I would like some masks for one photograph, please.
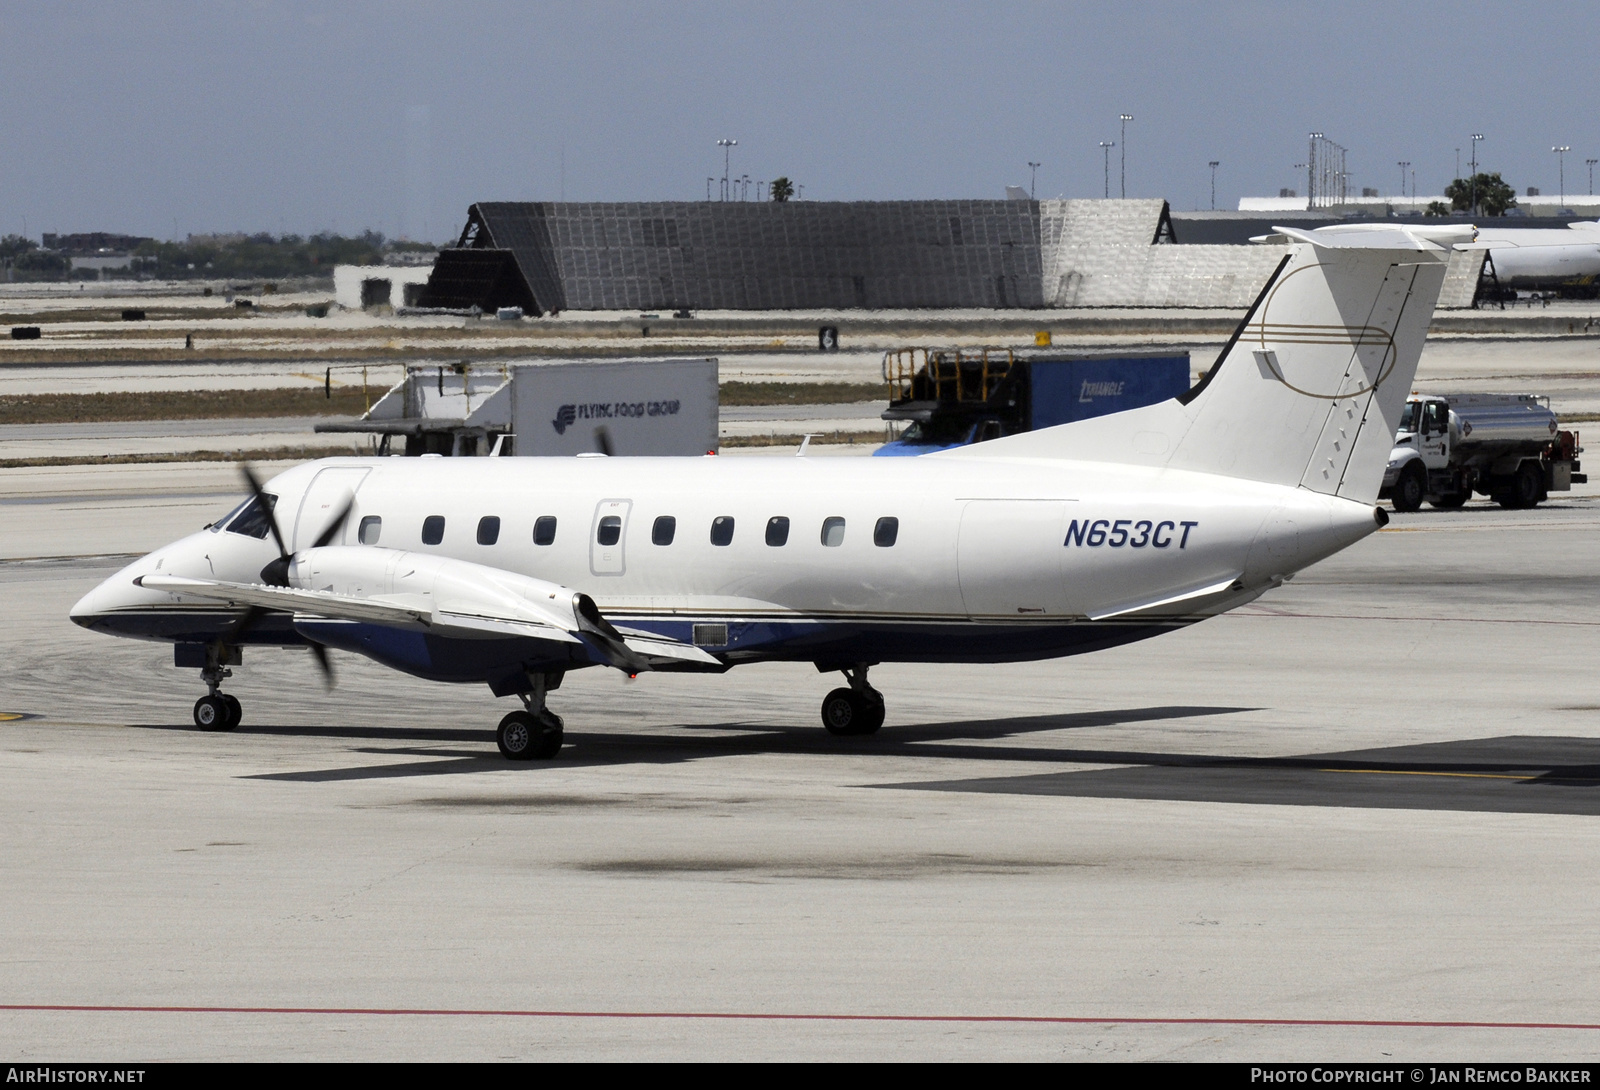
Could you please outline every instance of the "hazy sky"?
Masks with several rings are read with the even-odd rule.
[[[1558,189],[1556,144],[1567,144],[1566,191],[1588,191],[1586,159],[1600,157],[1599,3],[1544,0],[1534,4],[1217,0],[1213,3],[846,3],[773,0],[744,3],[199,2],[0,3],[0,232],[108,230],[168,237],[211,231],[380,231],[439,240],[455,236],[472,201],[495,199],[704,199],[707,177],[723,174],[718,137],[735,137],[734,175],[792,177],[808,199],[990,198],[1029,181],[1028,161],[1037,161],[1039,196],[1100,196],[1103,182],[1100,140],[1119,140],[1117,114],[1132,113],[1126,144],[1128,196],[1166,196],[1178,210],[1210,206],[1208,160],[1217,159],[1217,207],[1305,183],[1296,170],[1312,128],[1347,146],[1354,185],[1398,192],[1401,159],[1412,161],[1421,192],[1439,192],[1481,131],[1480,169],[1499,171],[1514,185]],[[1120,146],[1111,156],[1111,191],[1117,193]]]

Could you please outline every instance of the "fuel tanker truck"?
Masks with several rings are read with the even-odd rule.
[[[1562,430],[1546,399],[1537,395],[1451,394],[1443,395],[1414,395],[1406,402],[1379,496],[1389,498],[1396,511],[1415,511],[1426,501],[1440,508],[1460,507],[1475,493],[1490,497],[1506,508],[1532,508],[1554,491],[1569,491],[1573,483],[1587,483],[1577,456],[1581,453],[1578,432]]]

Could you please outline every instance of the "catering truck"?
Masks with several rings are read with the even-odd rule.
[[[1060,350],[954,349],[916,349],[888,352],[883,361],[883,376],[889,388],[889,406],[881,415],[886,421],[907,425],[900,437],[877,450],[875,456],[918,455],[1152,404],[1179,395],[1190,387],[1190,360],[1187,352],[1133,352],[1067,353]]]
[[[719,413],[718,361],[714,358],[639,358],[410,366],[401,381],[376,401],[361,419],[319,424],[317,432],[362,432],[378,436],[378,452],[389,454],[397,436],[404,440],[404,454],[553,456],[598,453],[625,455],[696,455],[718,449]]]
[[[1380,491],[1398,511],[1416,511],[1425,500],[1440,508],[1461,507],[1476,491],[1509,508],[1532,508],[1554,491],[1569,491],[1573,483],[1587,483],[1577,456],[1581,453],[1578,432],[1562,430],[1545,397],[1534,395],[1472,394],[1412,395],[1406,403]]]

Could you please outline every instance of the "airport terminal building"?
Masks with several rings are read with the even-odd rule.
[[[577,311],[816,310],[958,308],[1188,307],[1241,309],[1248,306],[1282,255],[1278,246],[1179,245],[1165,200],[925,200],[858,202],[486,202],[473,205],[456,246],[442,250],[418,306],[454,310],[520,307],[529,315]],[[1441,306],[1470,306],[1480,269],[1465,255],[1453,265]]]

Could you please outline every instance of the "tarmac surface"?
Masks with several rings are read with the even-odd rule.
[[[134,465],[0,472],[1,712],[0,811],[0,1033],[12,1060],[662,1058],[1593,1060],[1600,1056],[1600,721],[1599,488],[1588,486],[1526,513],[1484,505],[1411,514],[1248,607],[1159,640],[1067,660],[1004,666],[875,668],[889,720],[873,739],[833,739],[820,729],[816,705],[837,680],[805,666],[750,666],[716,678],[571,674],[551,703],[566,719],[568,744],[555,762],[512,766],[496,753],[491,730],[507,706],[482,690],[425,683],[337,654],[338,688],[325,693],[305,652],[251,650],[227,687],[245,706],[237,733],[202,735],[189,722],[201,684],[161,646],[94,636],[66,620],[72,602],[134,554],[199,527],[237,501],[232,466]]]

